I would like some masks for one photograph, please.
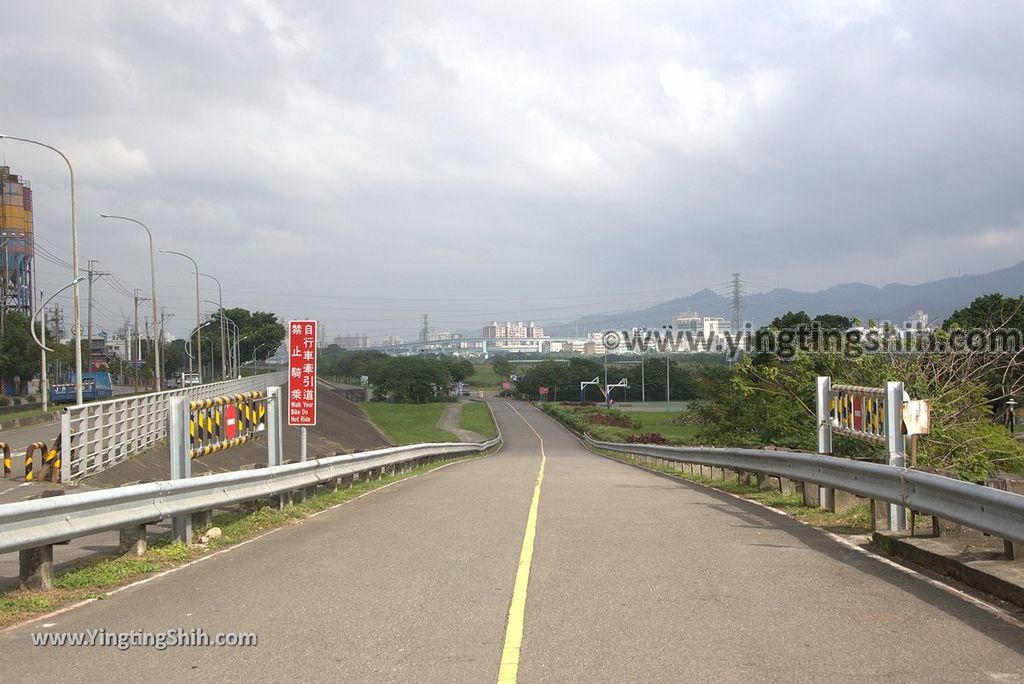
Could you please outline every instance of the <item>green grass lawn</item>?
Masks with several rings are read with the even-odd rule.
[[[489,439],[497,435],[496,428],[487,406],[481,402],[468,402],[463,405],[460,420],[459,426],[464,429],[470,430],[478,433]]]
[[[372,422],[396,445],[400,445],[433,442],[460,442],[458,437],[437,427],[437,423],[443,411],[450,403],[409,404],[396,404],[380,402],[366,402],[361,404]]]
[[[497,389],[501,387],[502,382],[509,380],[495,373],[493,367],[489,364],[474,364],[475,372],[467,381],[468,385],[474,388],[481,389]]]
[[[688,440],[694,437],[698,428],[693,425],[682,425],[672,424],[668,421],[678,418],[679,412],[653,412],[647,411],[641,412],[629,412],[629,418],[642,422],[643,427],[642,432],[657,432],[669,437],[673,437]]]

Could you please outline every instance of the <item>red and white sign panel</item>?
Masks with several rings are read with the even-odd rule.
[[[225,439],[232,440],[237,437],[238,428],[237,413],[237,407],[233,404],[229,404],[225,406],[224,414],[225,430]]]
[[[549,394],[549,387],[544,386],[540,386],[539,389],[539,394],[541,395],[545,395]]]
[[[288,426],[316,426],[317,366],[316,349],[317,335],[317,322],[310,320],[289,321],[289,353],[288,408]]]

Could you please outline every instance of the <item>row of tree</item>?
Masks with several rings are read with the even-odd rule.
[[[328,345],[321,353],[320,364],[322,374],[353,384],[365,383],[373,389],[375,399],[406,403],[422,403],[446,398],[454,384],[464,382],[476,371],[473,365],[468,359],[443,356],[418,356],[396,357],[375,351],[346,351],[335,345]]]

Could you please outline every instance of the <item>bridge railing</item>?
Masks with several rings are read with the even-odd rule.
[[[206,399],[221,395],[243,393],[283,384],[287,378],[286,370],[277,372],[141,395],[136,395],[64,408],[61,418],[61,437],[60,470],[62,482],[72,482],[100,472],[151,446],[167,436],[167,407],[169,398],[182,397],[192,401]]]
[[[595,448],[619,453],[648,456],[668,462],[693,463],[739,471],[760,473],[847,491],[863,497],[885,501],[900,507],[939,517],[1015,542],[1024,543],[1024,496],[931,473],[890,465],[808,453],[731,448],[681,447],[614,443],[595,440],[585,434],[586,442]]]

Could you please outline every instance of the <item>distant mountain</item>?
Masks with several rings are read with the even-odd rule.
[[[839,284],[822,291],[808,293],[782,289],[744,296],[742,302],[742,317],[760,326],[789,311],[805,311],[811,316],[828,313],[859,317],[864,323],[869,319],[899,323],[907,320],[918,310],[925,311],[933,322],[939,322],[957,309],[965,307],[978,296],[993,293],[1015,296],[1024,295],[1024,261],[1013,266],[984,274],[947,278],[917,285],[889,284],[881,287],[860,283]],[[707,289],[641,310],[587,316],[567,322],[545,323],[545,333],[558,336],[638,326],[655,328],[670,323],[675,315],[685,311],[697,311],[700,315],[731,318],[731,301],[726,297]]]

